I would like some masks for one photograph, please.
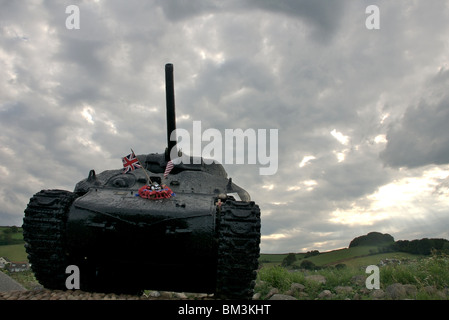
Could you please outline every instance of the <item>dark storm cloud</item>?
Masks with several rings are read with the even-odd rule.
[[[276,12],[293,17],[298,17],[305,20],[308,23],[312,24],[313,30],[311,37],[313,40],[326,41],[332,38],[336,31],[338,30],[345,6],[346,1],[331,1],[321,0],[315,1],[299,0],[283,0],[279,1],[263,0],[250,0],[246,2],[251,6],[272,12]]]
[[[301,0],[283,0],[273,1],[269,0],[217,1],[205,1],[197,0],[184,3],[180,3],[175,0],[165,0],[157,2],[162,8],[167,18],[171,20],[178,21],[190,18],[197,15],[204,14],[228,11],[233,12],[246,12],[250,13],[254,10],[263,10],[270,13],[276,13],[303,20],[307,26],[310,24],[312,30],[310,36],[315,41],[326,41],[332,38],[335,32],[338,30],[345,6],[345,1],[335,1],[317,0],[313,1]]]
[[[220,8],[221,1],[212,1],[194,0],[186,2],[181,2],[174,0],[157,0],[156,3],[163,9],[164,13],[168,19],[177,21],[187,19],[199,15],[203,13],[211,12],[213,10]]]
[[[388,143],[385,149],[381,154],[381,159],[388,165],[395,167],[410,167],[410,168],[435,164],[440,165],[449,163],[449,96],[446,91],[449,84],[449,71],[445,70],[441,70],[430,82],[426,90],[427,92],[423,98],[415,105],[408,107],[403,117],[397,122],[392,124],[387,134]]]

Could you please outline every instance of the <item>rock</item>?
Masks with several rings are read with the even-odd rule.
[[[174,294],[174,292],[170,291],[162,291],[160,292],[161,296],[159,296],[163,299],[169,299],[173,298]]]
[[[71,293],[73,296],[79,296],[84,294],[85,292],[81,290],[72,290]]]
[[[161,296],[160,292],[158,291],[150,291],[148,294],[149,297],[152,297],[157,298]]]
[[[115,294],[109,293],[110,294],[106,294],[103,299],[104,300],[116,300],[116,298]]]
[[[323,300],[331,299],[333,295],[332,294],[330,290],[323,290],[318,296],[319,299],[325,299]]]
[[[352,277],[351,280],[352,283],[359,286],[365,286],[366,278],[365,276],[361,275],[356,275]]]
[[[446,289],[442,291],[438,290],[435,286],[427,286],[423,288],[423,291],[428,294],[431,298],[438,299],[447,299],[447,293],[448,289],[446,287]]]
[[[294,292],[303,292],[305,290],[305,286],[303,284],[297,283],[292,283],[290,289],[291,290]]]
[[[338,286],[334,288],[335,292],[338,294],[349,294],[353,292],[353,288],[349,286]]]
[[[259,300],[261,296],[261,293],[259,292],[257,293],[256,293],[253,295],[252,300]]]
[[[268,300],[298,300],[294,297],[289,295],[281,294],[275,294]]]
[[[384,290],[380,289],[374,289],[371,293],[371,297],[373,300],[377,300],[382,299],[385,297],[385,293]]]
[[[103,293],[94,293],[92,296],[93,299],[96,300],[102,300],[104,298],[105,294]]]
[[[372,291],[372,289],[367,289],[366,287],[362,287],[364,288],[359,289],[359,293],[360,293],[364,295],[369,295]]]
[[[269,299],[271,297],[275,294],[278,294],[279,292],[280,291],[276,288],[272,288],[268,293],[265,298],[265,299]]]
[[[423,291],[428,294],[430,295],[434,295],[437,291],[437,288],[434,286],[427,286],[423,288]]]
[[[297,294],[299,298],[301,298],[305,299],[309,297],[309,295],[305,292],[300,292]]]
[[[386,294],[392,299],[396,300],[400,299],[404,299],[406,297],[407,293],[406,294],[406,289],[402,284],[398,283],[394,283],[386,288]]]
[[[326,282],[326,278],[324,276],[320,275],[310,275],[305,277],[305,278],[307,281],[311,281],[316,282],[320,284],[325,284]]]
[[[285,292],[285,294],[295,296],[293,295],[297,295],[305,290],[305,286],[303,284],[297,283],[292,283],[290,289]]]
[[[186,299],[188,298],[186,294],[181,292],[176,292],[175,295],[176,298],[179,299]]]
[[[403,285],[404,289],[405,289],[406,293],[407,296],[412,298],[416,298],[417,293],[418,291],[416,286],[411,284],[407,284]]]

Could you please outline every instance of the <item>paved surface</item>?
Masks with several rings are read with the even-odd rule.
[[[26,291],[26,289],[21,285],[14,280],[12,278],[0,271],[0,292],[19,291]]]

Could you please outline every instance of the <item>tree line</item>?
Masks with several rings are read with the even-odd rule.
[[[433,252],[449,254],[449,241],[445,239],[437,238],[424,238],[419,240],[399,240],[393,243],[382,248],[383,251],[386,252],[393,251],[391,252],[397,251],[409,253],[414,254],[429,255]]]
[[[411,240],[402,240],[394,241],[394,238],[390,235],[377,232],[371,232],[366,235],[360,236],[355,238],[350,242],[349,247],[364,246],[376,246],[378,247],[377,251],[382,253],[389,252],[402,252],[414,254],[429,255],[433,252],[449,254],[449,241],[441,238],[427,238]],[[373,254],[375,253],[373,249]]]
[[[17,237],[13,237],[13,233],[14,234],[21,232],[19,228],[15,226],[11,226],[13,227],[1,227],[0,232],[0,245],[5,245],[18,244],[23,243],[23,239],[22,238],[18,239]]]

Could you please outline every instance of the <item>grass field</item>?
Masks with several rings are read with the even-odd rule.
[[[379,263],[381,259],[415,259],[423,256],[400,252],[395,252],[372,254],[377,251],[378,246],[357,246],[359,247],[345,248],[321,253],[315,256],[309,257],[306,260],[313,262],[317,266],[333,266],[340,263],[352,267],[360,267]],[[261,254],[259,261],[265,267],[270,267],[278,265],[281,265],[282,261],[288,254]],[[299,266],[305,255],[304,253],[295,254],[297,260],[294,265]]]
[[[17,244],[15,245],[4,245],[0,246],[0,257],[5,257],[12,261],[18,262],[27,261],[27,254],[25,250],[24,244]]]
[[[276,288],[281,293],[292,294],[298,299],[314,300],[319,299],[319,295],[324,290],[328,290],[333,293],[332,299],[337,300],[351,299],[364,300],[372,300],[371,291],[365,288],[365,283],[356,284],[353,280],[354,276],[366,279],[367,275],[364,268],[350,266],[338,269],[333,267],[312,271],[298,270],[294,271],[278,266],[264,266],[258,273],[258,285],[256,289],[261,295],[262,300],[272,288]],[[408,293],[404,292],[402,298],[421,300],[449,300],[449,256],[426,256],[410,255],[414,258],[397,265],[389,265],[380,267],[380,289],[387,291],[389,286],[395,284],[412,285],[414,289]],[[303,291],[307,295],[301,295],[297,293],[288,293],[292,283],[298,283],[303,285]],[[306,279],[309,274],[324,276],[326,280],[324,284]],[[352,290],[340,293],[335,289],[340,286],[349,286]],[[372,255],[376,260],[381,255],[383,259],[386,254]],[[391,297],[385,296],[380,299],[392,299]]]
[[[10,231],[10,227],[0,226],[0,239],[3,239],[6,233],[8,233],[7,235],[10,239],[10,244],[0,245],[0,257],[7,257],[10,261],[14,261],[18,262],[27,261],[27,254],[25,250],[23,238],[23,233],[22,228],[17,228],[18,232],[7,232]]]

